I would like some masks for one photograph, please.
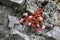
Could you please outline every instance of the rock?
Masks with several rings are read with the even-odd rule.
[[[34,0],[27,0],[26,5],[27,5],[27,9],[25,10],[29,10],[32,14],[33,13],[38,10],[39,6],[38,8],[37,4],[34,3],[38,1]]]
[[[26,0],[11,0],[9,1],[15,2],[19,4],[25,3],[23,2]]]
[[[0,9],[0,23],[3,24],[4,20],[4,15]]]
[[[32,36],[31,34],[31,40],[46,40],[46,38],[42,36],[38,36],[33,34]]]
[[[59,33],[60,35],[60,27],[56,26],[52,29],[52,30],[46,33],[46,35],[49,35],[47,36],[52,37],[56,39],[56,40],[60,40],[59,36],[60,37]]]
[[[11,34],[10,40],[25,40],[23,38],[16,34],[12,35]]]
[[[57,7],[55,3],[53,1],[49,1],[45,8],[45,11],[50,13],[54,11],[56,11]]]
[[[19,21],[20,20],[16,17],[9,15],[8,14],[8,18],[10,22],[9,23],[9,27],[12,27],[10,28],[14,27],[14,24],[20,24]]]
[[[5,6],[1,6],[0,4],[0,9],[1,7],[0,12],[0,40],[5,40],[9,37],[9,33],[8,24],[8,14],[12,13],[11,12],[11,10],[10,12],[8,8],[7,10]]]

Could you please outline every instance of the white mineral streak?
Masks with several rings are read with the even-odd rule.
[[[24,2],[24,0],[11,0],[9,1],[15,2],[19,4],[20,4]]]

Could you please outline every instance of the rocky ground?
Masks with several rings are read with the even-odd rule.
[[[12,31],[12,28],[9,27],[9,23],[10,23],[10,21],[8,17],[8,15],[13,16],[13,19],[16,17],[18,17],[17,19],[20,17],[20,15],[22,15],[24,12],[29,12],[29,13],[32,13],[30,11],[26,11],[26,7],[25,6],[26,6],[25,4],[18,4],[14,2],[8,1],[5,2],[5,1],[2,1],[0,0],[0,40],[24,40],[24,37],[25,37],[25,40],[27,37],[25,37],[26,35],[25,36],[23,35],[23,39],[22,36],[18,34],[11,34],[11,31],[13,33],[14,30]],[[46,16],[48,16],[50,19],[48,19],[49,20],[51,19],[52,21],[50,21],[52,24],[55,24],[53,26],[60,26],[60,9],[59,9],[59,6],[60,4],[59,3],[57,3],[58,4],[57,6],[58,6],[58,10],[56,11],[55,8],[52,8],[52,10],[49,10],[49,12],[55,10],[54,12],[50,13],[52,15],[54,16],[50,18],[50,16],[48,16],[49,14],[46,14]],[[32,36],[31,40],[55,40],[54,38],[51,37],[44,37],[44,36],[40,36],[39,35],[37,36],[37,35],[33,35],[33,36],[32,35],[28,37],[31,37]],[[19,29],[23,30],[21,28],[21,25],[19,25],[18,26],[14,24],[15,28],[18,29],[20,31]],[[48,12],[48,10],[50,8],[51,5],[50,6],[46,6],[45,8],[47,12],[46,13]],[[33,10],[36,8],[34,6],[38,7],[36,5],[33,5],[33,7],[32,6]],[[55,7],[55,5],[52,5],[52,7],[54,6]],[[48,26],[52,26],[49,24]],[[49,5],[50,3],[46,5]],[[28,10],[31,10],[27,8]],[[14,20],[11,20],[14,21]],[[25,30],[24,30],[23,33]],[[24,33],[27,34],[27,33]],[[32,2],[34,4],[34,3]],[[36,10],[38,9],[38,8]],[[56,13],[58,13],[56,14]],[[55,20],[53,21],[53,20]],[[20,26],[20,28],[19,27]],[[52,28],[52,29],[54,29]],[[29,2],[28,3],[29,3]],[[52,3],[51,4],[52,4]],[[40,5],[40,4],[39,4]],[[40,6],[39,7],[40,7]],[[46,7],[47,7],[47,8]],[[48,8],[49,7],[49,8]],[[48,9],[47,8],[48,8]],[[33,13],[33,12],[32,12]],[[44,12],[45,13],[45,12]],[[13,22],[12,22],[13,23]],[[12,24],[11,24],[12,25]],[[18,27],[18,28],[17,27]]]
[[[4,6],[1,6],[0,4],[0,40],[23,40],[23,38],[22,38],[18,35],[11,35],[10,32],[10,28],[8,28],[9,21],[8,20],[8,14],[11,14],[12,12],[12,10]]]

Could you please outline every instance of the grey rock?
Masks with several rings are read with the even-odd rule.
[[[60,27],[56,26],[52,29],[52,30],[46,33],[47,36],[55,38],[56,40],[60,40],[60,37],[59,39],[60,35],[59,36],[60,32]]]
[[[5,40],[9,37],[9,33],[8,24],[8,14],[12,13],[9,11],[8,10],[10,9],[7,10],[5,6],[1,6],[0,4],[0,9],[1,7],[0,12],[0,40]]]
[[[45,11],[50,13],[54,11],[56,11],[57,6],[56,5],[54,2],[50,1],[49,1],[45,8]]]
[[[16,34],[12,35],[11,34],[10,40],[25,40],[23,38]]]
[[[9,27],[12,27],[10,28],[14,27],[14,24],[20,24],[19,21],[20,20],[16,17],[9,15],[8,14],[8,18],[10,22],[9,23]]]
[[[26,5],[27,5],[27,9],[25,10],[31,11],[29,12],[33,13],[38,10],[39,6],[38,8],[37,4],[34,3],[38,1],[34,0],[27,0]]]

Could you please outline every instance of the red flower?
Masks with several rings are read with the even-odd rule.
[[[40,28],[38,28],[37,31],[40,32],[43,30]]]

